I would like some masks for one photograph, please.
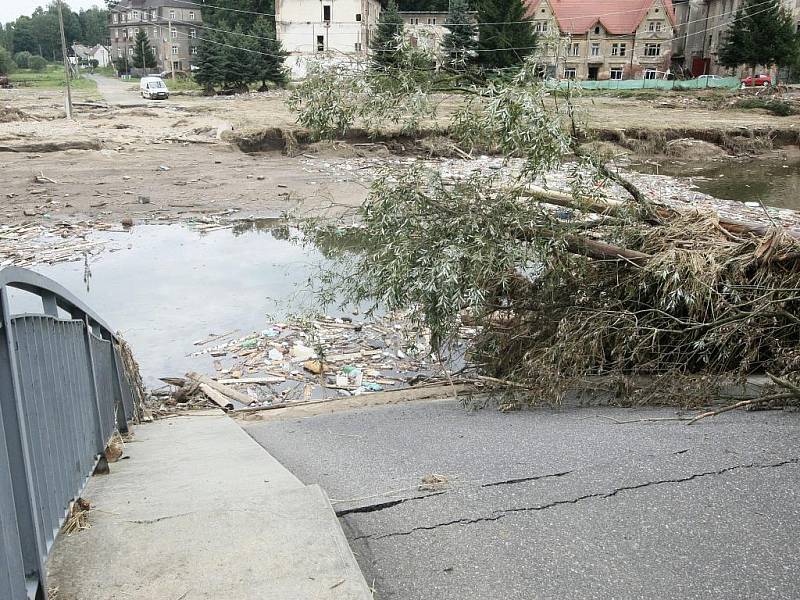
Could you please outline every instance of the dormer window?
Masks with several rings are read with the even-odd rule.
[[[597,36],[598,35],[601,33],[601,28],[598,26],[596,26],[594,30],[594,32]]]

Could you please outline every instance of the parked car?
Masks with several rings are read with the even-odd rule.
[[[160,77],[149,76],[147,77],[143,77],[140,81],[140,93],[143,98],[150,99],[169,99],[169,91],[165,83]]]
[[[717,75],[712,75],[708,74],[710,75],[701,75],[696,78],[698,81],[702,82],[718,80],[723,79],[719,76]]]
[[[768,86],[772,85],[772,81],[771,77],[767,74],[758,74],[754,76],[749,76],[741,80],[742,87],[764,86]]]

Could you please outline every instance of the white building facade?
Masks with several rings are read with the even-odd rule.
[[[286,51],[296,57],[327,53],[332,56],[341,55],[366,55],[370,40],[370,34],[378,23],[381,7],[379,0],[276,0],[275,5],[277,36]]]

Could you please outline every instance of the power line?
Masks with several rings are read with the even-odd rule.
[[[270,57],[281,58],[286,58],[286,54],[275,54],[218,41],[205,37],[191,39],[198,39],[212,44]],[[277,39],[209,27],[186,21],[176,21],[182,24],[194,25],[206,29],[226,34],[270,41],[281,41]],[[700,31],[684,35],[674,35],[670,38],[657,40],[658,43],[670,42],[682,38],[686,38],[729,26],[738,19],[734,18],[730,21],[711,27],[707,27]],[[481,53],[523,51],[536,50],[536,45],[526,47],[508,47],[489,49],[476,49],[471,51]],[[766,0],[753,6],[754,7],[770,4],[767,8],[753,13],[746,14],[741,18],[745,18],[766,12],[771,9],[772,0]],[[402,49],[397,48],[393,49],[376,49],[375,52],[383,52],[400,53]],[[707,20],[703,18],[685,22],[682,26]],[[733,10],[726,13],[721,13],[715,17],[727,16],[738,12]],[[189,34],[173,29],[176,34],[192,38]],[[255,13],[251,11],[245,11],[254,14],[269,15],[265,13]],[[174,0],[176,1],[189,2],[189,0]],[[519,21],[515,23],[529,22],[531,21]]]

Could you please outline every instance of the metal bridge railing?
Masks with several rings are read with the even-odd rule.
[[[104,460],[104,450],[115,431],[127,432],[127,422],[134,417],[134,402],[130,378],[122,366],[120,346],[110,327],[82,302],[55,282],[25,269],[5,268],[0,273],[0,599],[47,599],[46,560],[51,547],[68,513],[71,502],[77,498],[99,462]],[[11,314],[8,288],[16,288],[38,295],[42,301],[42,314]]]

